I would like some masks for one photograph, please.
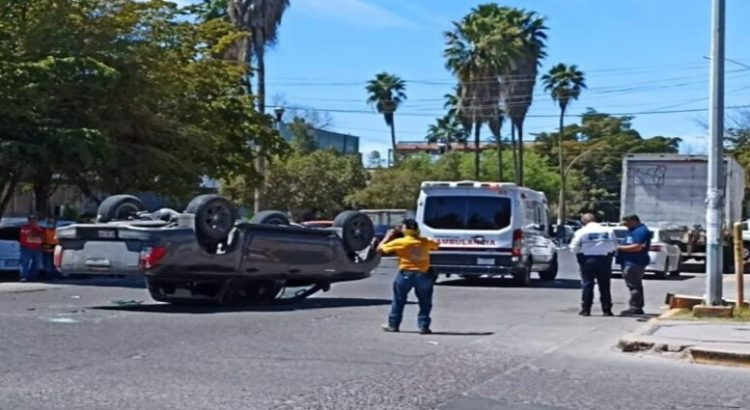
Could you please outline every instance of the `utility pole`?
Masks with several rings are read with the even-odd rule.
[[[724,83],[725,41],[725,0],[712,0],[712,9],[710,91],[710,110],[709,121],[710,131],[708,163],[708,179],[706,224],[707,228],[706,239],[706,305],[715,306],[722,304],[722,251],[723,237],[722,233],[724,200],[724,172],[723,143],[724,121]]]

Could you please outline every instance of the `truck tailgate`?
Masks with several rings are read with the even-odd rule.
[[[66,274],[99,274],[140,275],[138,264],[142,243],[137,241],[81,241],[79,246],[66,245],[62,252],[62,262],[61,271]]]

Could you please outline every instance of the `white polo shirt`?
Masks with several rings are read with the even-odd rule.
[[[614,230],[611,228],[603,226],[595,222],[590,222],[575,232],[570,245],[570,249],[572,253],[577,254],[581,253],[587,256],[603,256],[615,252],[617,248],[617,239]]]

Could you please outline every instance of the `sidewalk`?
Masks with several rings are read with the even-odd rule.
[[[686,320],[673,320],[656,318],[649,321],[647,325],[622,338],[617,345],[619,349],[627,353],[647,353],[656,354],[697,363],[733,366],[750,367],[750,322],[710,321]]]

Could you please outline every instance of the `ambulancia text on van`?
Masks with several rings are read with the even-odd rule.
[[[430,254],[434,273],[467,277],[492,276],[511,276],[518,285],[529,285],[532,272],[537,272],[541,280],[555,280],[558,270],[557,248],[548,234],[547,199],[543,193],[509,183],[502,183],[467,181],[452,182],[426,181],[422,183],[418,201],[417,218],[424,236],[433,238],[439,242],[440,249]]]

